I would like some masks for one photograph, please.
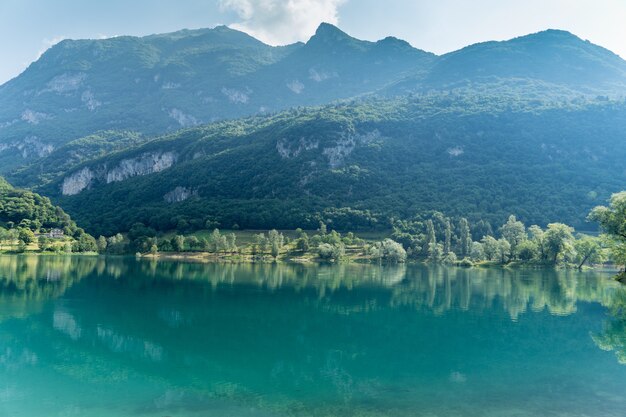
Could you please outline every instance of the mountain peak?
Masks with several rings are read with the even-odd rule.
[[[336,42],[344,40],[352,40],[354,39],[344,32],[337,27],[331,24],[323,22],[319,26],[316,31],[314,35],[309,42],[314,41],[321,41],[326,43],[331,42]]]

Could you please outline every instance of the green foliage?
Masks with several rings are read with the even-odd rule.
[[[435,96],[383,99],[370,99],[305,110],[294,110],[273,116],[218,123],[175,133],[109,156],[85,162],[40,189],[60,204],[92,234],[105,235],[128,231],[138,221],[156,230],[186,233],[205,228],[207,223],[229,227],[234,224],[244,229],[316,229],[321,221],[334,230],[375,230],[392,228],[396,219],[411,219],[415,214],[439,211],[455,218],[465,217],[473,226],[470,230],[474,241],[493,234],[492,224],[502,224],[513,211],[526,223],[544,226],[556,220],[580,227],[585,224],[585,215],[598,201],[623,185],[622,179],[614,174],[626,156],[626,144],[620,138],[626,128],[626,104],[621,102],[567,101],[541,108],[529,101],[517,101],[521,108],[512,111],[495,97]],[[167,153],[177,155],[172,167],[147,175],[138,175],[107,184],[106,172],[149,156]],[[59,195],[64,179],[85,168],[95,173],[88,188],[74,196]],[[187,200],[169,202],[164,197],[180,186],[189,192]],[[436,239],[448,250],[444,232]],[[597,138],[597,126],[602,126],[603,134]],[[430,139],[446,131],[438,142]],[[455,233],[459,225],[457,221],[450,226]],[[445,225],[435,222],[439,232]]]
[[[604,232],[603,240],[609,248],[611,252],[611,257],[616,264],[626,267],[626,191],[622,191],[611,196],[609,207],[599,206],[593,209],[588,218],[598,222]]]
[[[407,258],[407,254],[405,250],[401,244],[390,239],[386,239],[380,242],[377,242],[370,247],[370,253],[374,259],[390,263],[401,263],[405,262]]]
[[[16,189],[10,186],[5,180],[0,178],[0,224],[5,224],[20,225],[20,233],[28,233],[22,230],[28,229],[32,231],[39,231],[40,228],[47,229],[57,228],[64,230],[71,235],[80,233],[76,225],[66,213],[59,207],[52,204],[49,199],[27,190]],[[22,236],[28,244],[34,240],[34,236]]]
[[[344,257],[345,253],[345,246],[341,243],[335,244],[325,243],[321,243],[317,248],[319,258],[323,260],[332,261],[339,261]]]

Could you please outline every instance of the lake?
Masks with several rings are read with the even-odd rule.
[[[625,290],[610,279],[611,273],[539,270],[473,269],[416,266],[202,264],[99,257],[0,256],[0,416],[243,416],[422,416],[433,417],[478,416],[625,416],[626,402],[626,320],[620,316],[619,305],[626,306]]]

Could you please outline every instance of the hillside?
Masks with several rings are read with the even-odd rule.
[[[56,228],[63,229],[69,235],[74,236],[78,236],[82,234],[82,230],[78,229],[75,222],[59,207],[52,204],[49,199],[38,194],[25,190],[17,189],[11,186],[4,178],[0,177],[0,227],[4,228],[7,227],[11,228],[15,227],[28,228],[33,231]]]
[[[223,27],[150,36],[60,42],[18,77],[0,87],[0,169],[13,184],[34,189],[64,207],[92,233],[110,235],[140,222],[161,230],[190,230],[218,224],[222,227],[271,228],[316,227],[321,219],[341,229],[388,227],[391,218],[404,218],[432,210],[500,224],[513,212],[528,224],[562,221],[584,229],[587,210],[624,187],[626,62],[611,52],[564,31],[550,30],[501,42],[485,42],[437,57],[394,37],[372,42],[355,39],[332,25],[322,24],[310,41],[282,47],[270,47],[244,33]]]
[[[340,229],[387,227],[390,217],[406,218],[421,212],[435,210],[451,215],[463,215],[474,221],[483,219],[500,225],[511,212],[528,224],[562,221],[584,229],[587,210],[622,188],[626,179],[622,164],[626,154],[626,102],[577,99],[566,103],[508,100],[504,97],[452,95],[446,94],[388,100],[371,99],[305,110],[293,110],[270,117],[258,117],[188,129],[149,142],[135,148],[84,163],[42,188],[93,233],[106,234],[127,229],[137,221],[161,230],[202,228],[207,224],[224,227],[265,228],[316,227],[321,219]]]
[[[435,56],[413,48],[404,42],[388,39],[377,42],[358,41],[333,26],[323,24],[309,42],[280,47],[268,46],[244,33],[221,26],[213,29],[189,30],[140,38],[125,36],[101,40],[65,40],[54,46],[19,76],[0,87],[0,172],[6,172],[11,168],[48,155],[63,144],[98,131],[115,130],[131,130],[150,135],[224,119],[277,111],[293,106],[315,105],[374,91],[412,71],[422,70]]]
[[[211,29],[192,30],[142,37],[124,36],[100,40],[65,40],[51,48],[19,76],[0,87],[0,173],[6,174],[50,155],[66,144],[100,132],[120,131],[148,137],[221,120],[273,113],[294,107],[322,105],[341,100],[374,94],[390,97],[413,93],[438,93],[463,90],[468,94],[505,94],[539,99],[570,100],[574,97],[619,96],[626,94],[626,62],[608,50],[563,31],[550,30],[501,42],[484,42],[441,56],[422,51],[399,39],[389,37],[376,42],[357,40],[330,24],[321,24],[309,41],[281,47],[269,46],[244,33],[222,26]],[[114,146],[102,148],[107,152],[116,150]]]

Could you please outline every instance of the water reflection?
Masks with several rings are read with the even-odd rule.
[[[606,306],[611,305],[619,285],[611,281],[606,273],[546,270],[475,269],[419,266],[377,266],[356,264],[328,266],[257,264],[211,264],[176,262],[141,261],[125,258],[82,257],[0,256],[0,306],[15,303],[25,306],[29,302],[57,298],[86,276],[99,277],[98,285],[113,285],[137,291],[151,287],[167,287],[177,282],[177,292],[182,294],[190,290],[203,293],[215,291],[224,286],[255,286],[270,291],[288,288],[296,292],[315,291],[318,299],[333,303],[333,293],[343,291],[377,289],[366,296],[367,292],[355,297],[361,304],[352,306],[357,310],[365,308],[409,306],[416,309],[427,309],[439,314],[452,309],[469,310],[491,309],[497,304],[515,320],[525,312],[547,310],[554,315],[568,315],[576,312],[578,302],[594,302]],[[346,311],[345,300],[338,299],[336,309]]]
[[[626,369],[598,348],[615,351],[621,360],[625,357],[626,323],[624,316],[626,293],[607,274],[569,271],[438,268],[418,266],[385,267],[368,265],[317,266],[252,264],[202,264],[93,257],[24,257],[0,257],[0,379],[14,385],[1,385],[0,414],[42,415],[46,410],[24,399],[38,397],[58,415],[68,408],[84,415],[394,415],[413,415],[417,406],[427,415],[493,415],[541,416],[548,410],[575,415],[610,415],[626,406],[624,396],[609,389],[626,376]]]
[[[620,363],[626,365],[626,289],[620,288],[610,300],[608,304],[609,310],[609,319],[605,322],[604,327],[602,332],[593,336],[594,340],[601,349],[614,352],[617,358]]]

